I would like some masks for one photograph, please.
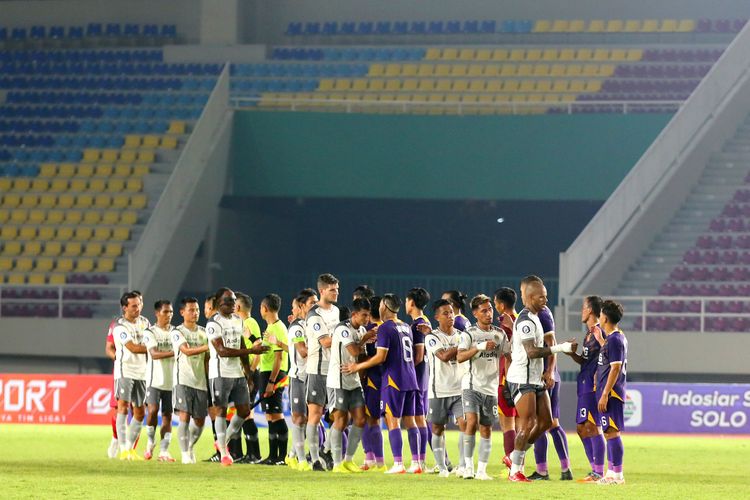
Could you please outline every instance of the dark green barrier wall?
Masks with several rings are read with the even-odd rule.
[[[233,165],[234,194],[240,196],[370,198],[605,200],[671,118],[665,114],[619,115],[612,114],[521,116],[438,116],[260,112],[242,111],[235,114]]]

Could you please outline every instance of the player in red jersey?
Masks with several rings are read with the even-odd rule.
[[[504,391],[507,386],[505,376],[510,362],[504,358],[500,362],[499,376],[500,384],[498,392],[498,402],[499,418],[503,435],[504,452],[503,463],[510,468],[511,464],[509,457],[513,450],[516,436],[515,422],[517,415],[516,409],[508,403],[507,399],[504,395]],[[494,292],[494,305],[499,317],[499,325],[507,335],[509,342],[512,338],[513,326],[517,316],[515,305],[517,298],[516,292],[512,288],[503,287]]]

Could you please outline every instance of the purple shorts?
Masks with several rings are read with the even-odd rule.
[[[576,421],[577,424],[583,424],[587,422],[590,422],[597,426],[600,426],[599,412],[598,414],[596,396],[594,392],[588,392],[583,394],[578,394]]]
[[[606,411],[600,415],[600,424],[604,432],[611,427],[618,431],[622,431],[624,428],[624,403],[619,399],[614,397],[610,397],[607,404]]]
[[[554,386],[548,390],[550,398],[550,402],[552,417],[555,419],[559,419],[560,415],[560,387],[561,383],[559,381],[555,381]]]
[[[399,391],[391,387],[385,387],[381,393],[381,412],[385,415],[390,415],[396,418],[401,418],[405,416],[416,416],[416,401],[419,396],[419,391]]]
[[[429,401],[428,390],[418,390],[417,393],[417,397],[415,403],[415,416],[426,416],[428,412],[429,408]]]
[[[364,392],[365,404],[365,408],[367,416],[373,418],[380,418],[382,415],[381,408],[380,391],[366,384],[363,391]]]

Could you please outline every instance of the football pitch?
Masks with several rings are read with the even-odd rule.
[[[187,464],[149,462],[124,462],[105,458],[111,430],[104,426],[0,425],[0,481],[3,499],[12,498],[262,498],[268,500],[354,498],[386,499],[393,498],[485,498],[510,495],[528,499],[551,498],[654,498],[709,499],[750,498],[750,438],[647,436],[624,436],[626,485],[602,486],[559,481],[559,462],[551,442],[549,447],[550,481],[527,484],[509,483],[499,461],[502,445],[500,432],[493,434],[493,459],[488,471],[496,480],[487,482],[429,475],[413,476],[387,476],[381,473],[337,474],[318,472],[298,472],[285,467],[238,465],[226,468],[214,463]],[[579,479],[589,471],[578,436],[568,433],[573,475]],[[209,429],[199,442],[196,454],[200,461],[213,453]],[[457,461],[456,432],[448,432],[448,448],[451,459]],[[179,460],[180,455],[175,432],[169,451]],[[527,457],[526,474],[533,472],[533,454],[530,450]],[[137,449],[142,455],[145,444],[145,431]],[[265,449],[265,430],[261,428],[261,447]],[[434,462],[428,447],[428,466]],[[404,433],[404,449],[408,453],[408,444]],[[361,462],[361,453],[354,461]]]

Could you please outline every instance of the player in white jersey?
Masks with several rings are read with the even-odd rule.
[[[146,376],[146,348],[143,342],[143,325],[139,320],[141,305],[139,297],[134,293],[128,292],[123,294],[120,300],[123,316],[113,330],[113,338],[116,351],[114,373],[117,402],[117,416],[116,420],[120,458],[124,460],[135,460],[140,459],[132,447],[140,434],[144,415],[144,408]],[[129,426],[127,426],[128,410],[132,404],[133,417]]]
[[[306,370],[306,363],[308,355],[305,332],[305,318],[309,310],[317,301],[317,295],[310,288],[301,291],[292,303],[292,312],[288,334],[290,344],[289,351],[289,399],[292,423],[292,446],[290,451],[291,455],[286,461],[289,466],[301,471],[312,469],[305,456],[305,435],[307,420],[306,384],[307,377]]]
[[[160,432],[160,451],[157,460],[167,462],[175,462],[168,450],[171,439],[173,403],[172,398],[174,359],[171,334],[173,328],[171,322],[173,315],[173,308],[169,300],[159,300],[154,304],[156,323],[144,331],[144,343],[147,348],[147,359],[146,402],[148,409],[148,415],[146,423],[148,439],[144,459],[151,460],[155,446],[155,436],[159,410],[161,409],[162,421]]]
[[[334,421],[331,430],[331,446],[334,464],[333,472],[352,473],[362,472],[352,459],[361,439],[365,422],[365,402],[359,373],[343,373],[341,367],[356,362],[366,342],[375,337],[375,330],[365,331],[365,326],[370,322],[370,301],[361,297],[354,300],[351,307],[351,316],[349,320],[341,322],[335,327],[332,339],[330,363],[327,378],[327,387],[333,390],[332,415]],[[342,457],[343,435],[344,429],[348,426],[350,415],[352,423],[345,456]]]
[[[205,365],[208,349],[207,339],[205,329],[197,324],[200,315],[198,299],[190,297],[181,299],[180,312],[184,322],[172,330],[172,347],[175,355],[173,378],[174,387],[173,392],[174,405],[179,417],[178,437],[183,464],[197,463],[193,450],[202,432],[208,409],[208,400]]]
[[[269,349],[258,341],[250,348],[241,348],[243,332],[242,320],[235,312],[236,297],[233,291],[227,288],[220,288],[215,295],[218,311],[207,323],[206,331],[209,342],[209,383],[214,406],[218,407],[219,411],[215,421],[217,439],[222,465],[229,466],[234,462],[227,449],[228,440],[240,432],[244,420],[250,413],[250,398],[247,377],[249,373],[249,363],[247,358],[248,354],[261,354]],[[227,408],[231,400],[234,404],[236,411],[227,428],[226,420]]]
[[[306,398],[308,406],[307,438],[313,470],[322,471],[327,470],[320,461],[320,451],[318,429],[324,410],[329,402],[326,379],[330,357],[330,351],[333,329],[339,322],[339,309],[335,304],[339,294],[339,280],[330,274],[323,274],[318,277],[317,284],[320,298],[319,302],[311,308],[306,317],[305,330],[307,345],[307,360],[306,364],[307,378],[307,391]]]
[[[428,388],[429,408],[427,418],[431,424],[432,430],[431,444],[440,477],[450,477],[445,458],[445,428],[452,414],[462,432],[464,428],[463,410],[461,404],[461,382],[456,356],[458,348],[459,332],[454,326],[455,316],[451,303],[445,299],[439,299],[432,304],[438,328],[432,331],[426,323],[417,327],[425,336],[425,355],[430,366]],[[463,441],[459,439],[459,455],[463,462]]]
[[[544,346],[544,334],[542,326],[537,315],[547,305],[547,292],[543,283],[534,281],[526,285],[523,298],[525,308],[520,312],[514,326],[512,341],[512,360],[506,379],[509,384],[510,392],[518,412],[518,426],[514,450],[511,455],[511,466],[509,477],[510,481],[523,482],[530,481],[523,473],[524,458],[527,448],[551,426],[552,418],[549,395],[542,380],[543,368],[543,358],[560,352],[568,353],[577,350],[576,339],[549,347]]]
[[[468,364],[468,368],[462,378],[462,397],[466,426],[464,442],[465,464],[464,479],[492,480],[486,471],[491,451],[491,438],[492,426],[498,417],[498,405],[497,396],[499,384],[499,370],[503,355],[510,352],[510,344],[504,331],[492,324],[493,316],[492,301],[487,295],[479,294],[472,299],[470,303],[472,312],[477,321],[476,325],[469,326],[460,336],[457,360],[461,363]],[[473,458],[476,439],[475,435],[478,427],[480,432],[479,457],[476,475],[474,473]]]

